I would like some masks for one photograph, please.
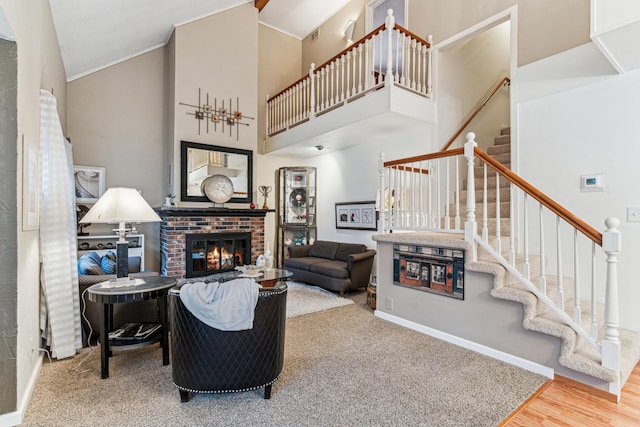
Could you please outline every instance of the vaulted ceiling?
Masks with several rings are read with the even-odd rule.
[[[72,80],[123,60],[162,46],[166,44],[175,27],[255,0],[49,0],[68,80]],[[256,0],[256,7],[262,7],[259,17],[260,22],[301,40],[351,0]]]

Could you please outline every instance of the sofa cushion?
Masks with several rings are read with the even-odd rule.
[[[311,247],[309,251],[309,256],[313,257],[317,257],[324,258],[329,260],[333,260],[339,245],[337,242],[323,241],[315,241]]]
[[[315,273],[334,278],[345,279],[349,277],[348,274],[346,262],[337,260],[327,261],[310,265],[310,271]]]
[[[90,252],[83,255],[79,258],[77,262],[78,266],[78,273],[88,275],[100,275],[105,274],[100,265],[101,259],[99,255],[95,252]]]
[[[108,251],[101,259],[100,265],[106,274],[116,274],[117,266],[115,253],[112,251]]]
[[[348,256],[352,254],[356,254],[365,252],[367,248],[366,245],[360,244],[344,243],[340,243],[338,247],[337,251],[334,257],[334,259],[347,262]]]
[[[315,264],[327,262],[327,260],[323,258],[313,257],[304,257],[300,258],[290,258],[285,260],[284,263],[285,268],[290,268],[302,270],[309,271],[311,266]]]

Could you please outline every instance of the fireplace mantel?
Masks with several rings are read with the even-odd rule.
[[[170,217],[237,217],[265,217],[267,213],[276,211],[272,209],[256,209],[234,208],[206,207],[207,208],[193,207],[163,207],[155,209],[158,214],[161,218]]]

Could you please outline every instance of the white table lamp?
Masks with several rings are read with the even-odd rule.
[[[116,251],[117,263],[117,267],[116,271],[118,279],[128,277],[128,243],[126,240],[126,234],[136,229],[134,228],[127,228],[125,223],[160,222],[160,218],[144,199],[136,189],[132,188],[114,187],[107,190],[104,194],[80,221],[80,223],[118,223],[118,228],[113,230],[118,234],[119,238]]]

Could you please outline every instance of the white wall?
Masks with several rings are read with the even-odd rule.
[[[640,223],[626,222],[626,207],[640,206],[640,192],[635,184],[640,181],[640,168],[636,165],[640,154],[640,145],[637,140],[640,130],[637,114],[640,109],[640,71],[617,76],[612,68],[601,62],[604,58],[593,55],[595,47],[588,45],[573,49],[519,69],[518,131],[520,175],[598,230],[604,232],[604,220],[612,215],[620,219],[623,245],[619,258],[618,273],[621,308],[620,326],[640,331],[640,312],[636,309],[640,298],[640,272],[634,267],[640,252]],[[579,179],[582,174],[604,173],[606,192],[580,193]],[[569,77],[575,70],[576,78]],[[592,64],[587,67],[574,64]]]

